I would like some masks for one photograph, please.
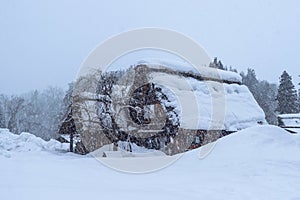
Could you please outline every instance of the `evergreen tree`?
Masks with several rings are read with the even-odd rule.
[[[257,90],[256,91],[257,87],[259,81],[257,80],[256,75],[254,69],[249,68],[248,67],[247,72],[246,76],[244,73],[239,74],[242,76],[242,83],[247,86],[253,95],[256,96]]]
[[[238,73],[237,69],[233,68],[230,64],[229,71],[233,72]]]
[[[275,84],[271,84],[266,81],[260,81],[256,78],[256,74],[254,70],[255,69],[248,68],[247,73],[247,74],[241,72],[242,79],[242,83],[247,86],[250,91],[259,105],[263,110],[265,114],[266,119],[269,124],[273,124],[276,125],[277,123],[276,109],[277,105],[276,97],[277,93],[277,85]]]
[[[277,98],[278,102],[278,106],[277,110],[280,114],[289,113],[296,113],[298,112],[297,97],[297,92],[292,82],[292,77],[285,71],[284,71],[281,76],[280,79],[280,84],[278,90]]]
[[[298,112],[300,112],[300,89],[298,89],[298,103],[297,101],[298,107]],[[300,85],[300,84],[299,83],[299,85]]]
[[[270,84],[269,82],[265,81],[259,81],[255,94],[255,96],[254,96],[257,102],[263,110],[265,114],[265,117],[268,123],[270,124],[277,125],[277,116],[276,112],[277,104],[276,98],[277,92],[278,89],[276,84]]]
[[[210,62],[209,67],[216,68],[217,68],[217,63],[218,65],[217,58],[216,56],[213,61],[214,62]]]
[[[300,112],[300,89],[298,89],[298,112]],[[300,85],[300,82],[297,84]],[[300,78],[300,75],[299,76]]]
[[[218,67],[218,69],[225,70],[225,69],[221,61],[222,60],[219,60],[217,65]]]
[[[4,128],[5,126],[5,115],[2,103],[0,101],[0,128]]]
[[[216,56],[213,61],[213,63],[212,61],[209,65],[209,67],[220,69],[223,70],[227,70],[226,66],[225,68],[221,61],[220,59],[219,62]]]

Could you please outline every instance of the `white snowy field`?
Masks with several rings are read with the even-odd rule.
[[[172,165],[156,172],[145,174],[131,174],[119,172],[106,167],[91,156],[82,156],[65,152],[66,146],[62,145],[55,141],[46,142],[27,133],[23,133],[19,136],[11,134],[5,129],[0,129],[0,200],[13,199],[44,199],[121,199],[196,199],[300,199],[300,135],[292,135],[280,128],[266,125],[246,129],[220,139],[210,154],[203,159],[199,159],[200,148],[186,153]]]

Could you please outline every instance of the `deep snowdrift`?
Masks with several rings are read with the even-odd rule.
[[[185,153],[179,160],[169,167],[154,173],[135,175],[118,172],[104,166],[95,159],[89,156],[81,156],[69,153],[60,153],[53,149],[65,149],[57,143],[53,146],[54,141],[46,142],[27,133],[19,136],[13,135],[6,130],[0,130],[0,177],[0,199],[120,199],[164,199],[168,198],[177,199],[300,199],[300,136],[291,134],[280,128],[273,126],[259,126],[249,128],[219,139],[212,151],[204,159],[198,159],[204,147]],[[2,153],[10,152],[11,156],[6,156]]]
[[[51,139],[50,141],[44,141],[44,140],[29,133],[24,132],[19,135],[14,134],[10,133],[8,129],[0,129],[0,155],[4,155],[6,157],[10,157],[11,153],[16,152],[28,152],[33,151],[31,152],[50,151],[61,151],[65,152],[69,149],[69,145],[65,143],[63,144],[59,142],[56,140]]]

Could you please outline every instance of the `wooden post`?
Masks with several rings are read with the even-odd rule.
[[[73,132],[71,132],[70,135],[70,152],[73,152]]]

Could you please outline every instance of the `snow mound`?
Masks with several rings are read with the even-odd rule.
[[[295,160],[295,156],[300,154],[300,138],[296,135],[291,134],[285,130],[279,127],[270,125],[258,125],[260,126],[251,127],[235,133],[229,135],[218,140],[216,145],[211,154],[206,159],[222,160],[222,162],[241,162],[245,163],[257,161],[262,160],[270,160],[293,161]],[[300,163],[300,157],[296,156],[298,161]]]
[[[46,141],[32,134],[24,132],[19,135],[14,134],[8,131],[10,130],[6,129],[0,129],[0,155],[3,155],[7,157],[10,157],[10,152],[30,152],[51,151],[67,151],[68,149],[68,144],[64,144],[52,139],[50,141]]]

